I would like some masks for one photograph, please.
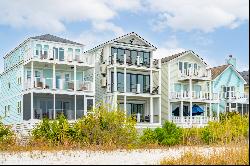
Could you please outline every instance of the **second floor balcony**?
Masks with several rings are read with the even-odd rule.
[[[173,99],[178,100],[188,100],[193,99],[191,100],[206,101],[211,100],[218,101],[220,98],[219,93],[211,93],[204,91],[192,91],[192,93],[190,93],[190,91],[177,92],[173,91],[171,92],[170,93],[170,97],[168,98],[175,100]]]
[[[40,78],[34,78],[34,82],[32,83],[31,79],[27,79],[24,83],[24,90],[34,89],[43,91],[44,90],[52,90],[56,91],[67,92],[74,91],[74,88],[76,88],[75,92],[76,91],[85,92],[93,92],[94,90],[94,83],[90,81],[86,81],[76,80],[76,82],[70,80],[60,79],[56,79],[54,83],[53,80],[53,78],[42,78],[38,77]]]
[[[186,80],[192,78],[190,79],[199,80],[211,80],[211,70],[205,69],[195,69],[191,67],[190,68],[181,70],[178,71],[178,76],[179,80]]]
[[[220,95],[222,99],[231,100],[236,100],[240,99],[247,100],[249,99],[249,95],[241,92],[232,91],[229,91],[225,92],[221,92]]]
[[[91,56],[84,54],[80,53],[80,51],[70,52],[72,51],[66,51],[63,49],[54,48],[53,50],[37,50],[33,51],[32,49],[28,50],[26,55],[24,59],[26,61],[33,59],[37,61],[41,61],[54,63],[54,62],[58,63],[67,64],[74,64],[82,66],[94,66],[95,61],[93,56]]]

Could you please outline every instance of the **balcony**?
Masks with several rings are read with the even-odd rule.
[[[74,81],[67,81],[64,79],[57,79],[55,84],[56,84],[54,89],[53,87],[53,78],[34,78],[34,82],[32,86],[31,79],[26,80],[24,83],[25,86],[24,87],[25,90],[31,89],[42,90],[50,90],[67,91],[74,91]],[[76,80],[76,91],[89,92],[93,92],[94,90],[93,82],[89,81],[84,81]]]
[[[244,93],[232,91],[228,91],[230,92],[222,92],[221,94],[221,98],[231,101],[234,100],[249,100],[249,95]]]
[[[150,59],[146,60],[143,60],[140,56],[136,56],[135,58],[128,57],[125,53],[122,57],[118,58],[116,53],[114,53],[114,55],[109,56],[109,60],[108,65],[115,65],[123,67],[139,69],[145,69],[149,68],[160,69],[161,67],[161,60],[155,60],[152,64],[151,66],[150,61]]]
[[[181,71],[179,69],[178,74],[179,81],[180,80],[187,80],[191,78],[191,79],[198,80],[211,80],[211,70],[206,70],[208,69],[202,70],[203,69],[197,70],[199,69],[188,68],[190,69],[185,69]]]
[[[219,93],[212,93],[211,97],[209,92],[199,91],[200,92],[192,91],[192,98],[194,100],[206,101],[207,100],[219,100]],[[190,92],[188,91],[184,91],[182,92],[171,92],[170,95],[170,99],[185,100],[189,100],[191,97]]]
[[[87,56],[84,54],[66,54],[66,53],[62,56],[56,55],[58,56],[53,55],[53,53],[41,53],[38,55],[33,54],[33,53],[30,49],[27,53],[25,59],[24,57],[24,61],[28,61],[31,59],[33,59],[37,61],[44,62],[52,62],[50,63],[56,62],[59,64],[74,64],[82,66],[94,66],[95,61],[93,56]]]
[[[172,116],[171,119],[172,122],[176,124],[176,125],[181,127],[188,128],[193,126],[198,127],[203,127],[207,125],[209,121],[215,121],[219,119],[216,117],[199,116],[191,116],[193,117],[187,116],[180,117],[178,116]]]

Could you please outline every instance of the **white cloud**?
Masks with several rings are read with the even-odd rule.
[[[204,32],[209,32],[213,31],[217,28],[222,27],[235,28],[239,26],[243,22],[249,19],[249,0],[222,0],[218,1],[204,0],[156,0],[152,1],[148,1],[151,11],[155,11],[158,15],[158,18],[154,21],[153,30],[157,31],[161,31],[167,27],[177,30],[189,31],[194,30],[200,30]]]
[[[118,10],[138,10],[140,7],[140,1],[138,0],[131,1],[121,0],[76,0],[72,1],[54,0],[45,0],[41,1],[27,0],[18,1],[20,0],[7,0],[9,1],[0,0],[0,24],[6,25],[17,28],[19,27],[34,28],[45,31],[54,32],[61,32],[66,30],[65,23],[84,21],[88,21],[93,24],[93,28],[97,28],[97,30],[103,30],[112,31],[116,34],[120,34],[122,32],[122,28],[119,27],[110,21],[118,15]]]
[[[173,55],[177,53],[179,53],[185,51],[185,49],[183,48],[167,48],[162,47],[158,48],[154,54],[154,57],[152,58],[159,59],[169,56]]]
[[[173,35],[169,37],[166,41],[161,44],[161,47],[158,48],[154,54],[154,57],[152,57],[158,59],[173,55],[177,53],[179,53],[184,51],[187,50],[179,46],[179,42],[176,36]]]

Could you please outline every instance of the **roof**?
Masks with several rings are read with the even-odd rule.
[[[227,64],[225,65],[218,66],[216,67],[210,68],[211,70],[212,79],[214,79],[218,76],[224,71],[226,71],[224,70],[230,66],[231,65]]]
[[[43,35],[32,37],[27,38],[26,40],[13,49],[9,52],[3,57],[4,59],[14,52],[16,50],[19,48],[31,39],[43,40],[47,41],[51,41],[63,43],[73,44],[75,45],[84,46],[83,44],[75,42],[65,39],[52,35],[48,34],[44,34],[46,35]]]
[[[241,76],[244,78],[248,85],[249,85],[249,69],[248,71],[244,71],[240,72]]]
[[[206,65],[208,64],[202,59],[204,58],[202,58],[191,50],[187,50],[170,56],[165,57],[161,59],[161,63],[165,63],[170,61],[183,55],[189,53],[191,53],[195,55],[202,60],[202,62]]]
[[[72,41],[62,38],[49,34],[44,34],[46,35],[34,36],[36,37],[31,37],[31,39],[36,39],[40,40],[51,41],[55,42],[64,43],[78,45],[83,46],[83,44]]]
[[[244,85],[245,84],[247,83],[245,79],[244,79],[240,73],[241,72],[238,72],[234,66],[230,64],[227,64],[219,66],[215,67],[209,69],[211,69],[212,79],[213,80],[223,73],[227,68],[231,67],[236,73],[239,77],[240,78],[244,81]]]
[[[84,52],[89,52],[96,49],[101,47],[107,44],[112,43],[116,41],[127,37],[133,35],[140,39],[146,43],[150,46],[156,49],[158,49],[156,47],[147,41],[136,33],[135,32],[131,32],[131,33],[126,34],[122,36],[118,37],[108,41],[96,46],[96,47],[93,48],[89,50],[88,50]]]

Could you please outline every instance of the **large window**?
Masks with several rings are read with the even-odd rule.
[[[124,92],[124,74],[122,73],[117,73],[117,90],[120,92]]]
[[[227,86],[222,86],[223,92],[223,96],[226,98],[235,97],[235,87],[234,86],[230,86],[226,87]]]
[[[53,56],[55,59],[59,59],[58,56],[58,48],[54,47],[53,48]]]
[[[139,63],[140,65],[149,66],[150,62],[150,52],[140,51],[125,49],[121,48],[117,48],[111,47],[111,60],[113,60],[114,54],[115,52],[117,55],[117,62],[120,63],[124,63],[124,54],[126,54],[126,61],[129,66],[131,64],[136,65],[137,63],[137,56],[139,56]]]
[[[44,45],[44,56],[47,57],[48,56],[49,46],[48,45]]]
[[[131,92],[135,93],[136,92],[137,84],[140,84],[140,92],[143,93],[149,93],[150,83],[150,76],[148,75],[135,74],[127,73],[126,76],[126,92]],[[117,90],[120,92],[124,92],[124,73],[117,72]],[[114,77],[113,79],[114,74],[112,71],[111,76],[111,84],[112,84],[111,89],[112,93],[114,90]]]

